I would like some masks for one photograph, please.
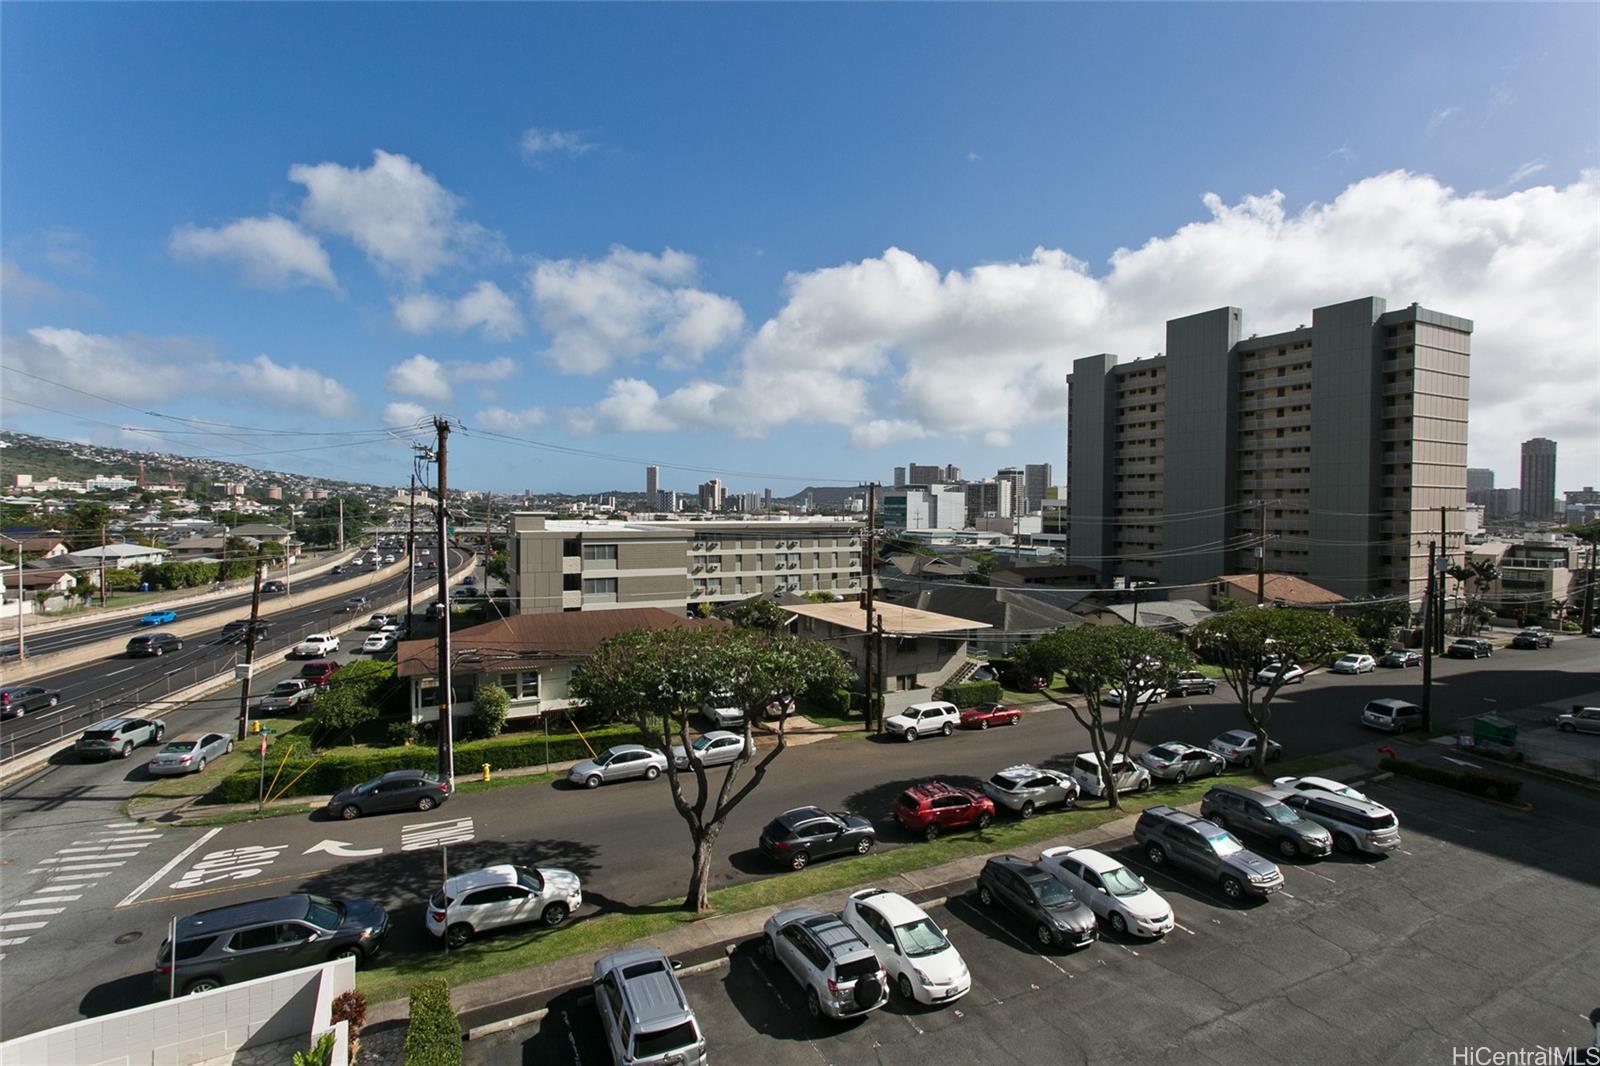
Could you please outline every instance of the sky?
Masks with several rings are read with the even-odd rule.
[[[1165,320],[1228,304],[1244,308],[1246,334],[1307,324],[1312,307],[1370,295],[1474,319],[1469,462],[1516,486],[1519,441],[1540,435],[1559,441],[1558,489],[1600,482],[1600,12],[1594,4],[981,5],[45,4],[0,4],[0,417],[18,430],[395,485],[410,475],[409,443],[432,438],[432,415],[451,419],[451,485],[500,491],[643,490],[645,463],[662,465],[662,487],[689,490],[713,474],[737,491],[888,480],[898,464],[956,463],[969,477],[1043,461],[1065,482],[1065,376],[1074,357],[1109,351],[1131,360],[1161,351]]]

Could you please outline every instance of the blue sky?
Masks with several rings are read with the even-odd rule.
[[[1244,307],[1250,332],[1296,326],[1316,304],[1372,294],[1475,318],[1471,461],[1516,484],[1516,442],[1540,434],[1561,442],[1560,487],[1596,480],[1600,361],[1596,260],[1600,253],[1600,92],[1594,58],[1600,10],[1592,5],[529,6],[524,5],[6,5],[0,11],[6,425],[52,435],[222,454],[329,475],[396,483],[409,471],[403,445],[381,434],[437,410],[457,420],[452,479],[466,487],[577,490],[643,486],[637,458],[661,462],[666,485],[688,489],[714,470],[739,489],[883,478],[906,461],[956,463],[970,474],[1048,460],[1064,481],[1062,381],[1071,357],[1109,349],[1129,358],[1159,351],[1164,319],[1227,303]]]

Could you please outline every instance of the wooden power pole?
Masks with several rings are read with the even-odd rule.
[[[250,615],[245,637],[245,667],[241,679],[241,686],[238,739],[245,740],[248,736],[251,689],[251,677],[258,632],[265,539],[258,544],[254,570],[254,577]]]
[[[881,712],[876,707],[874,696],[875,681],[874,658],[875,631],[874,626],[874,584],[876,483],[869,483],[867,497],[867,523],[863,564],[865,618],[864,641],[864,684],[866,699],[864,713],[864,729],[869,731],[873,728],[875,713],[881,730]]]
[[[434,423],[437,435],[436,455],[437,469],[437,586],[441,611],[438,634],[438,669],[437,700],[439,711],[438,735],[439,773],[446,782],[453,787],[453,736],[450,628],[448,526],[447,487],[447,442],[450,426],[448,420],[435,416]]]

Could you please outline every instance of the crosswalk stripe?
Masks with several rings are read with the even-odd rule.
[[[0,920],[53,915],[61,913],[67,908],[61,907],[44,908],[17,910],[0,913]]]
[[[45,904],[75,901],[81,899],[82,895],[55,895],[25,899],[18,901],[18,906],[26,906],[38,904]]]
[[[45,922],[24,922],[22,923],[16,923],[0,925],[0,933],[4,933],[19,932],[43,928],[49,923]]]
[[[110,872],[109,870],[93,871],[84,871],[72,873],[63,873],[59,871],[49,871],[35,870],[28,873],[51,873],[54,879],[61,882],[79,881],[107,876]]]
[[[60,871],[78,871],[125,866],[125,861],[75,861],[70,864],[62,864],[55,867]],[[43,860],[42,865],[50,860]]]
[[[114,855],[135,855],[144,845],[113,845],[89,847],[60,849],[56,854],[60,856],[83,855],[87,856]],[[77,861],[76,859],[67,858],[62,861]]]
[[[35,892],[44,893],[51,893],[74,892],[81,890],[85,886],[78,884],[70,884],[66,885],[48,885],[34,889]],[[80,897],[74,896],[70,898],[76,899]]]
[[[30,937],[25,937],[7,938],[0,939],[0,947],[6,947],[18,945],[27,941]]]

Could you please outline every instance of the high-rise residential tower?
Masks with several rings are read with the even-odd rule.
[[[1522,517],[1538,520],[1547,520],[1555,517],[1556,481],[1556,442],[1546,438],[1534,438],[1522,443],[1521,450],[1520,500]]]
[[[645,491],[647,506],[652,510],[660,510],[659,466],[653,465],[647,465],[645,472]]]

